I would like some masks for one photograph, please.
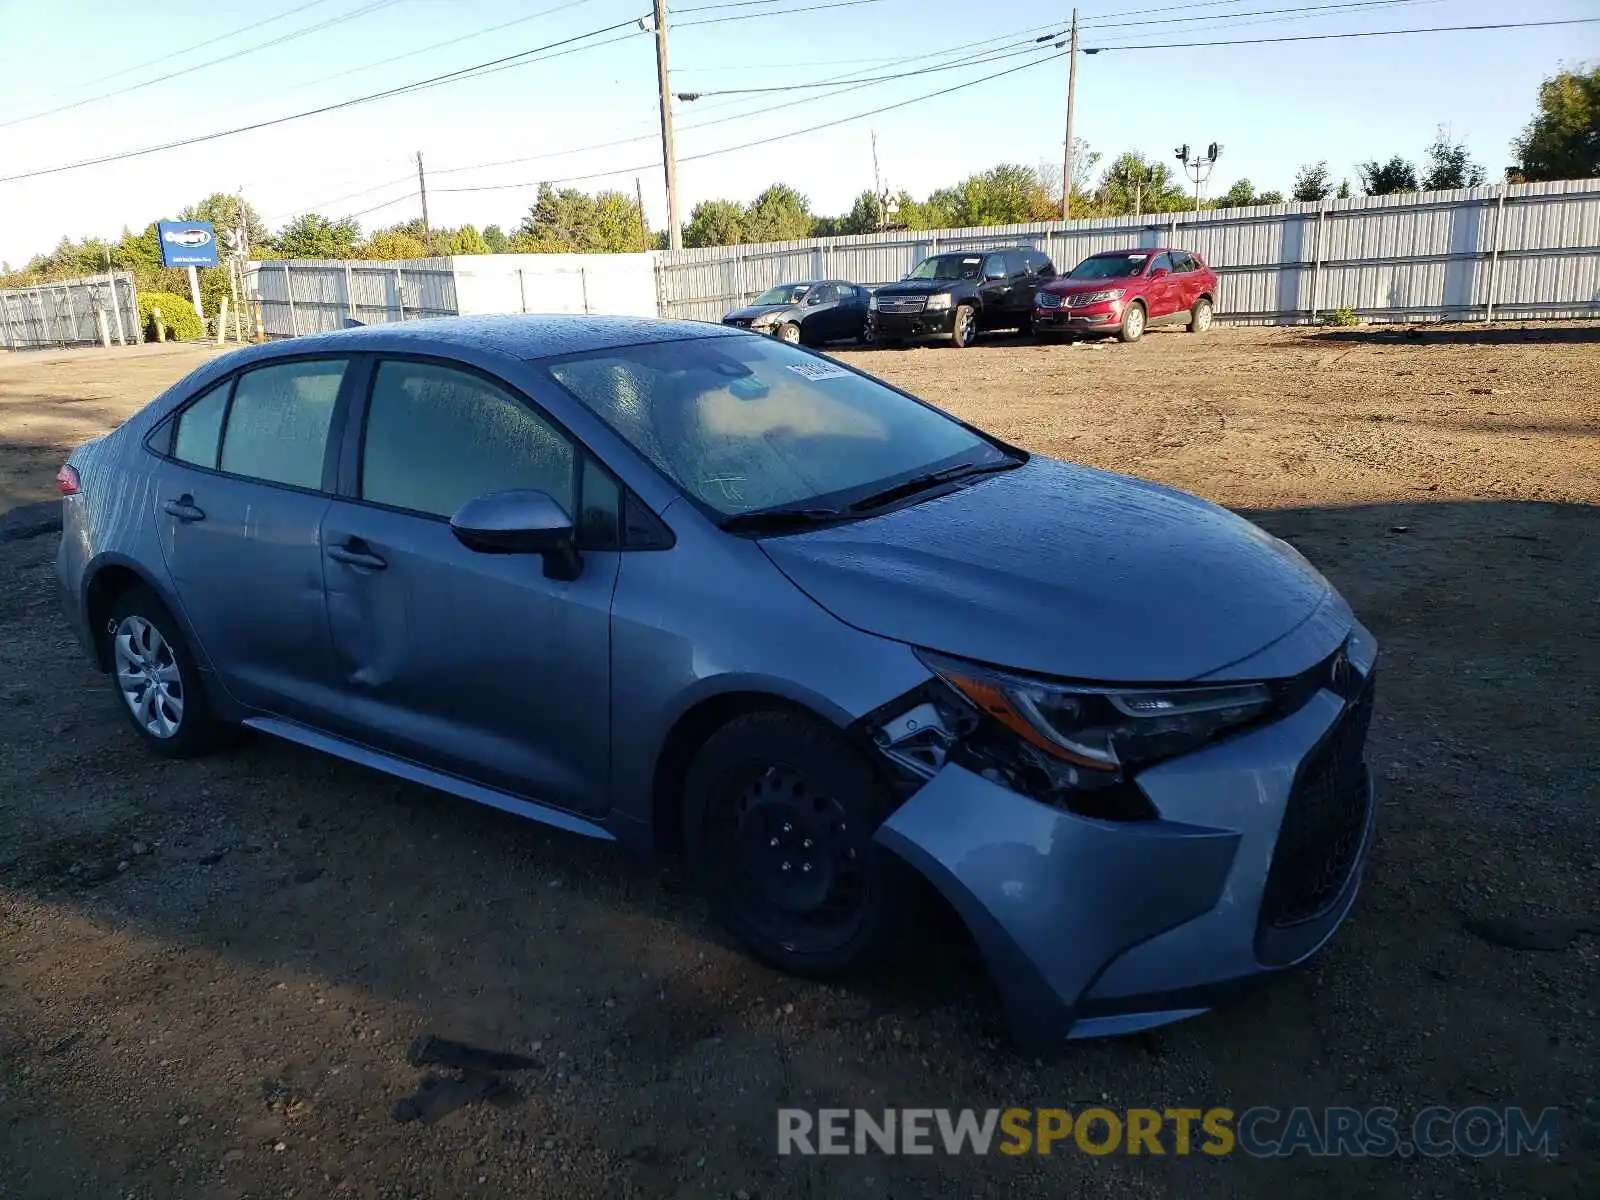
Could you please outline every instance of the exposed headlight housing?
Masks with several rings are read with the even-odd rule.
[[[754,329],[772,325],[777,323],[780,319],[781,313],[777,311],[761,314],[751,321],[751,328]]]
[[[1068,298],[1069,306],[1078,307],[1121,299],[1126,295],[1126,289],[1114,288],[1073,295]]]
[[[925,311],[936,311],[950,309],[952,302],[952,296],[947,293],[936,293],[926,296]]]
[[[1270,711],[1275,700],[1269,688],[1261,683],[1144,688],[1058,683],[1007,672],[919,650],[920,659],[980,711],[1037,750],[1070,767],[1067,779],[1091,786],[1109,782],[1145,765],[1193,750],[1233,728],[1249,724]]]

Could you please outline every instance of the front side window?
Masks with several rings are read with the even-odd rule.
[[[216,469],[221,436],[222,424],[226,413],[231,379],[215,385],[185,408],[177,419],[172,445],[172,456],[183,462],[209,469]]]
[[[935,255],[922,261],[906,278],[913,280],[945,280],[974,279],[979,276],[983,261],[982,256],[966,254]]]
[[[1171,255],[1167,254],[1162,254],[1155,259],[1150,268],[1152,275],[1156,271],[1164,268],[1170,272],[1173,270],[1173,263]]]
[[[1174,271],[1178,273],[1185,273],[1194,271],[1197,267],[1196,261],[1186,252],[1173,252],[1171,256]]]
[[[559,360],[547,367],[553,378],[694,499],[723,517],[825,497],[848,499],[851,492],[865,494],[899,478],[965,461],[1004,461],[1010,456],[956,421],[869,378],[768,338],[712,338],[614,348]]]
[[[574,517],[574,447],[567,437],[511,393],[475,374],[431,363],[393,360],[378,364],[368,405],[361,460],[360,492],[362,499],[447,519],[470,499],[492,492],[523,489],[543,490]]]
[[[832,285],[820,285],[807,297],[808,301],[818,304],[834,302],[838,299],[838,290]]]
[[[308,489],[320,489],[330,427],[347,360],[335,359],[280,363],[248,371],[238,377],[223,436],[219,466],[223,472]]]
[[[984,262],[984,274],[986,278],[1005,277],[1008,273],[1007,256],[1001,253],[996,253],[988,255]]]

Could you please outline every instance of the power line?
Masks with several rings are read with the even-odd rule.
[[[489,73],[488,68],[498,68],[521,60],[532,61],[532,56],[557,48],[569,46],[598,35],[636,26],[638,17],[623,21],[537,47],[399,86],[302,111],[219,131],[173,140],[165,143],[0,177],[0,183],[13,182],[144,156],[168,150],[211,141],[353,107],[386,98]]]
[[[722,23],[781,16],[808,15],[823,10],[855,7],[886,2],[883,0],[834,0],[834,2],[821,4],[809,4],[802,8],[798,8],[719,17],[706,18],[674,24],[674,28],[680,29]]]
[[[60,95],[95,86],[151,66],[161,65],[169,62],[173,59],[294,15],[305,10],[328,2],[328,0],[309,0],[295,7],[172,52],[123,68],[104,76],[97,77],[53,94]]]
[[[919,68],[915,70],[859,79],[824,81],[749,88],[737,88],[698,92],[676,93],[678,100],[690,101],[709,96],[751,94],[783,92],[830,86],[835,82],[861,86],[887,82],[1006,59],[1041,51],[1040,45],[1031,45],[1023,48],[994,53],[984,57],[975,57],[950,63]],[[1039,40],[1060,46],[1055,40],[1057,35]]]
[[[1592,23],[1600,23],[1600,17],[1420,28],[1412,29],[1297,35],[1270,38],[1240,39],[1175,43],[1109,45],[1085,48],[1083,54],[1093,54],[1117,50],[1147,50],[1177,48],[1199,48],[1219,46],[1271,44],[1317,40],[1336,40],[1360,38],[1398,36],[1450,32],[1485,31],[1545,27]]]
[[[401,0],[372,0],[363,6],[350,12],[280,36],[200,63],[66,104],[0,122],[1,129],[80,108],[164,82],[279,45],[397,4]]]
[[[1149,20],[1083,23],[1085,28],[1091,27],[1098,30],[1138,26],[1175,24],[1202,21],[1221,21],[1239,17],[1251,17],[1291,13],[1295,18],[1316,16],[1320,13],[1351,9],[1361,9],[1436,2],[1440,0],[1346,0],[1339,3],[1311,5],[1263,10],[1236,11],[1225,13],[1210,13],[1198,16],[1153,18]]]

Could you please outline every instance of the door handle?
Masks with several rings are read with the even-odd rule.
[[[189,523],[203,520],[205,516],[204,511],[195,505],[191,494],[186,493],[176,500],[169,500],[163,506],[163,510],[168,514],[185,523]]]
[[[333,546],[328,551],[328,556],[335,561],[354,567],[375,571],[385,569],[387,564],[383,558],[369,551],[353,547],[348,544],[344,546]]]

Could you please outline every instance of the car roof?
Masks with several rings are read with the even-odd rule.
[[[1167,253],[1181,252],[1199,257],[1197,252],[1178,247],[1160,246],[1155,247],[1136,246],[1119,249],[1114,249],[1101,251],[1089,256],[1089,258],[1118,256],[1135,253],[1139,253],[1152,256]]]
[[[525,361],[641,344],[746,334],[711,323],[636,317],[581,315],[499,315],[445,317],[356,327],[334,332],[309,335],[253,346],[226,357],[233,368],[251,361],[294,355],[340,352],[400,352],[416,354],[469,350]]]

